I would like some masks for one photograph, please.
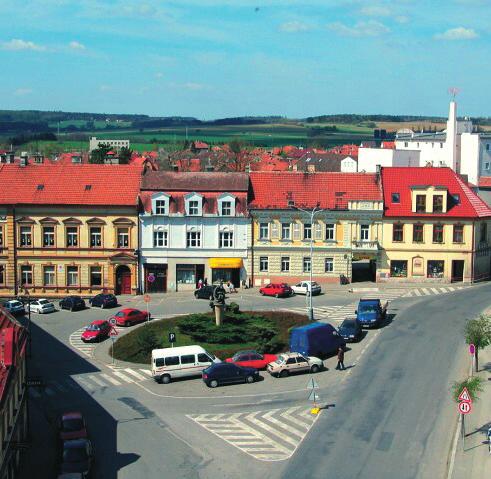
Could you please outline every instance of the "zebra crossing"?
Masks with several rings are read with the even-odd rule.
[[[90,358],[92,357],[94,348],[100,343],[86,343],[82,341],[81,336],[85,329],[85,327],[82,327],[71,334],[69,338],[69,342],[72,347],[80,352],[84,355]],[[113,326],[119,334],[122,331],[126,329],[126,328],[119,326]]]
[[[127,368],[123,369],[112,369],[106,372],[102,372],[86,373],[78,375],[73,375],[62,380],[48,380],[44,388],[29,388],[29,394],[34,398],[39,398],[44,395],[51,397],[59,395],[65,395],[71,391],[80,391],[82,389],[91,394],[109,387],[116,387],[142,381],[151,378],[151,371],[148,369],[138,369]]]
[[[290,458],[317,420],[318,415],[312,415],[305,406],[247,413],[186,415],[188,417],[202,427],[243,452],[261,461],[281,461]]]

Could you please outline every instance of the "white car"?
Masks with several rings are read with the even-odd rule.
[[[28,306],[28,310],[32,312],[40,313],[40,314],[53,312],[56,311],[55,305],[51,302],[50,302],[46,299],[39,299],[37,300],[32,300]]]
[[[317,295],[321,293],[321,289],[320,285],[316,282],[312,282],[312,286],[311,288],[310,281],[303,281],[295,285],[291,286],[291,287],[295,294],[305,294],[305,295],[309,294],[311,289],[313,295]]]

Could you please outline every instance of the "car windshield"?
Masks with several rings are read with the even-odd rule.
[[[360,307],[359,308],[361,312],[369,313],[373,313],[377,312],[377,306],[373,304],[368,304],[364,305],[360,305]]]
[[[88,331],[99,331],[101,326],[92,324],[90,325],[85,329]]]
[[[45,299],[37,301],[40,303],[38,304],[44,305],[49,304],[49,301]]]
[[[64,432],[69,432],[78,431],[84,428],[83,423],[83,422],[81,418],[71,418],[69,419],[64,419],[62,422],[62,428]]]
[[[88,459],[85,447],[81,446],[82,447],[72,447],[64,449],[63,456],[63,462],[82,462]]]
[[[22,305],[22,303],[18,301],[10,301],[12,302],[7,302],[6,305],[9,305],[11,307],[17,307]]]
[[[343,323],[341,325],[342,328],[353,329],[355,325],[355,321],[353,320],[345,320],[347,321],[343,321]]]
[[[121,311],[117,313],[114,315],[117,317],[124,317],[124,313]]]
[[[274,362],[278,364],[283,364],[285,361],[287,359],[283,356],[279,356]]]

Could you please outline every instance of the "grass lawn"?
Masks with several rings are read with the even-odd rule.
[[[254,312],[242,312],[236,316],[228,312],[223,326],[219,328],[214,325],[215,320],[213,312],[204,314],[183,316],[151,322],[132,331],[117,340],[114,347],[114,357],[120,360],[139,363],[150,363],[151,349],[172,347],[168,340],[168,332],[176,332],[177,340],[174,346],[199,345],[223,360],[241,350],[254,349],[266,352],[276,352],[288,350],[290,328],[310,323],[307,316],[288,312],[256,311]],[[206,323],[207,329],[207,337],[213,334],[224,332],[228,339],[221,342],[208,342],[204,340],[198,341],[190,334],[185,334],[179,330],[179,324],[192,317],[196,318],[198,325]],[[260,333],[267,330],[273,331],[274,336],[267,342],[256,337]],[[229,342],[234,332],[239,334],[245,341]],[[147,336],[152,336],[156,340],[156,344],[147,341]],[[231,326],[230,337],[224,329]],[[239,316],[240,324],[236,321]]]

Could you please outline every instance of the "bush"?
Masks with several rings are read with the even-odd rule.
[[[149,352],[160,347],[160,342],[158,338],[154,332],[146,327],[141,327],[142,331],[140,333],[137,340],[137,344],[142,351]]]
[[[230,304],[226,306],[226,310],[227,312],[231,312],[233,314],[237,314],[240,312],[240,308],[238,304],[234,302],[231,302]]]

